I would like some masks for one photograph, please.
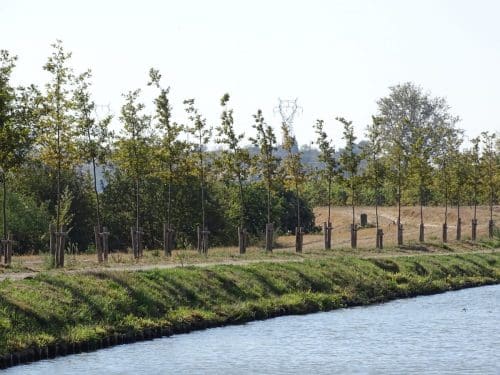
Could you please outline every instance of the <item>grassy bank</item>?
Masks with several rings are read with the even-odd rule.
[[[171,269],[129,272],[122,271],[85,274],[40,274],[33,278],[15,281],[4,280],[0,284],[0,354],[3,366],[26,360],[90,349],[131,340],[188,331],[194,329],[242,322],[287,314],[297,314],[379,302],[397,298],[441,292],[452,289],[500,282],[500,252],[485,254],[472,254],[362,259],[350,256],[328,259],[307,260],[301,263],[265,263],[237,266],[215,266],[207,268],[188,267]],[[23,351],[25,357],[10,356]]]

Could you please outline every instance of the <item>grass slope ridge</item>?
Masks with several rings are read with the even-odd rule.
[[[74,352],[76,346],[84,345],[81,350],[102,347],[103,341],[109,343],[110,337],[115,337],[157,330],[158,334],[168,334],[206,327],[237,323],[286,314],[298,314],[385,301],[392,299],[439,292],[466,287],[500,282],[500,252],[484,254],[475,254],[362,259],[351,256],[324,260],[311,260],[300,263],[263,263],[240,266],[215,266],[208,268],[193,267],[131,272],[104,272],[96,274],[40,274],[34,278],[16,281],[6,280],[0,283],[0,356],[5,359],[3,366],[14,364],[11,354],[28,350],[41,352],[39,348],[60,347],[59,354]]]

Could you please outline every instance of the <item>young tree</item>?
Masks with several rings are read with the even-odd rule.
[[[165,216],[164,233],[164,251],[165,255],[170,256],[174,246],[174,232],[172,224],[172,187],[176,172],[186,148],[186,143],[178,139],[184,128],[182,125],[172,121],[172,110],[169,97],[170,87],[165,88],[160,85],[161,75],[158,70],[151,68],[149,73],[150,77],[150,81],[147,85],[152,85],[161,91],[155,99],[156,113],[155,117],[156,123],[155,125],[160,134],[159,145],[157,154],[157,158],[160,163],[160,176],[165,180],[167,195],[167,211]]]
[[[332,229],[331,212],[331,198],[332,184],[337,176],[338,178],[338,163],[335,157],[335,149],[332,140],[328,139],[328,135],[324,129],[324,121],[318,119],[314,126],[317,136],[316,142],[319,148],[320,152],[318,159],[323,165],[320,171],[321,177],[327,181],[328,187],[327,197],[328,205],[328,214],[327,223],[324,224],[325,244],[325,249],[331,249],[331,233]]]
[[[415,85],[410,82],[406,82],[389,88],[391,93],[378,101],[378,115],[381,119],[381,136],[383,140],[383,150],[388,156],[389,161],[393,167],[392,179],[397,191],[398,211],[397,225],[398,229],[398,246],[403,243],[403,228],[401,222],[401,207],[402,191],[407,184],[408,164],[411,158],[416,156],[412,153],[420,151],[413,146],[420,143],[423,147],[434,142],[439,139],[442,128],[454,128],[459,119],[450,114],[450,109],[444,98],[432,97],[428,93],[424,93],[421,87]]]
[[[431,177],[433,169],[430,164],[433,150],[431,142],[426,142],[425,135],[426,129],[420,128],[420,133],[416,138],[415,143],[411,145],[411,153],[409,157],[409,176],[410,186],[414,180],[414,184],[418,189],[418,198],[420,209],[419,241],[424,242],[425,238],[424,229],[423,207],[427,202],[427,198],[429,194],[429,186],[432,180]]]
[[[291,181],[291,187],[295,190],[296,198],[297,223],[296,232],[296,251],[301,253],[302,247],[303,229],[301,225],[300,212],[300,199],[301,195],[300,190],[305,178],[305,175],[301,161],[302,154],[298,151],[295,137],[290,133],[290,129],[284,121],[282,124],[283,142],[282,148],[286,151],[286,156],[283,160],[283,165],[285,181]],[[296,152],[293,151],[297,148]]]
[[[457,149],[454,149],[450,155],[449,165],[451,178],[450,190],[450,194],[453,198],[456,204],[457,210],[456,241],[461,240],[461,229],[462,225],[461,212],[462,196],[471,195],[468,186],[468,181],[471,173],[470,152],[461,152]]]
[[[205,189],[205,150],[212,133],[212,129],[207,125],[206,120],[201,115],[194,105],[194,99],[189,99],[184,101],[191,126],[187,128],[187,131],[195,136],[197,143],[193,143],[199,162],[198,169],[200,185],[201,203],[201,230],[198,243],[198,251],[207,255],[208,251],[208,229],[206,225],[206,215],[205,208],[206,204]]]
[[[134,181],[135,203],[135,228],[131,229],[132,239],[132,244],[134,252],[134,257],[138,258],[142,256],[142,239],[140,197],[141,197],[141,184],[144,176],[149,173],[151,163],[151,127],[150,129],[151,118],[143,113],[144,109],[144,104],[139,102],[141,90],[137,89],[124,95],[125,101],[121,109],[120,121],[123,123],[123,129],[116,143],[116,148],[114,157],[116,165],[120,168]]]
[[[276,137],[272,127],[266,124],[260,108],[254,116],[254,124],[251,126],[257,131],[255,138],[249,138],[253,145],[259,149],[259,153],[256,157],[256,163],[259,170],[260,174],[265,182],[267,189],[267,214],[266,237],[266,251],[272,251],[273,239],[273,225],[271,221],[271,196],[276,173],[279,164],[279,160],[274,154],[277,148],[276,145]]]
[[[484,166],[484,181],[483,185],[487,186],[490,215],[488,226],[489,237],[493,238],[494,227],[493,214],[493,204],[495,200],[495,176],[498,172],[497,156],[495,151],[496,135],[495,133],[483,132],[481,134],[481,140],[483,145],[482,162]]]
[[[55,223],[57,234],[52,242],[56,245],[51,251],[55,257],[55,267],[64,267],[64,250],[66,233],[62,227],[63,219],[61,213],[61,194],[64,189],[61,185],[62,181],[61,176],[63,169],[69,170],[75,165],[76,157],[74,137],[75,133],[73,118],[73,92],[74,77],[72,69],[68,66],[68,62],[71,57],[71,53],[66,52],[63,47],[62,42],[58,40],[53,46],[53,51],[44,68],[51,76],[50,82],[46,84],[43,115],[40,123],[41,127],[39,134],[40,154],[41,159],[51,168],[56,170],[56,218]]]
[[[355,221],[355,207],[357,194],[358,170],[361,158],[359,153],[355,153],[355,142],[357,138],[354,135],[354,131],[352,121],[349,121],[342,117],[338,117],[335,119],[343,125],[343,138],[346,143],[346,145],[341,154],[340,159],[342,169],[347,175],[350,187],[351,193],[352,218],[351,231],[351,244],[352,248],[356,248],[357,244],[357,229]]]
[[[434,153],[436,162],[439,166],[441,177],[440,185],[443,192],[443,196],[445,205],[444,219],[442,237],[443,242],[447,242],[447,232],[448,222],[447,218],[448,214],[448,207],[450,195],[450,190],[452,186],[451,177],[452,169],[450,165],[452,163],[451,158],[457,153],[462,140],[460,136],[463,133],[452,127],[442,127],[436,130],[439,131],[437,140],[435,142],[436,148]]]
[[[38,113],[37,109],[39,94],[35,87],[31,86],[27,88],[14,89],[10,83],[11,74],[14,68],[17,57],[10,55],[8,51],[4,50],[0,50],[0,180],[2,184],[2,222],[3,232],[2,239],[7,249],[8,243],[7,194],[8,176],[11,171],[23,164],[31,147],[34,137],[34,124]],[[9,260],[9,255],[6,254],[6,264]]]
[[[480,177],[480,137],[476,137],[471,140],[472,148],[470,154],[470,158],[472,166],[471,182],[473,189],[473,203],[474,207],[472,223],[471,228],[471,233],[472,241],[476,241],[477,231],[477,215],[478,193],[478,181]]]
[[[376,246],[379,250],[383,248],[383,230],[379,226],[379,219],[378,208],[380,204],[380,195],[381,183],[383,176],[383,171],[382,164],[379,159],[382,151],[380,127],[381,121],[379,118],[372,116],[372,124],[367,127],[367,134],[368,142],[363,150],[364,157],[366,157],[367,163],[366,173],[371,186],[373,188],[375,197],[375,207],[376,229]]]
[[[103,229],[102,222],[100,199],[97,183],[97,164],[101,165],[105,164],[110,153],[110,146],[113,138],[113,134],[109,129],[109,125],[111,120],[111,116],[107,116],[98,122],[95,117],[95,104],[91,97],[90,89],[91,85],[91,71],[86,71],[76,78],[77,87],[74,92],[75,118],[77,126],[78,146],[79,155],[82,162],[91,164],[92,177],[96,206],[95,219],[97,224],[94,228],[95,236],[95,243],[98,262],[107,261],[108,249],[106,238],[102,237],[108,235],[106,230]]]
[[[221,116],[221,124],[216,128],[217,132],[217,142],[228,147],[221,152],[222,163],[227,174],[230,180],[237,181],[239,193],[240,209],[238,235],[239,241],[239,250],[242,255],[246,250],[246,243],[245,214],[246,216],[244,193],[244,185],[248,178],[250,162],[250,158],[248,150],[242,147],[241,142],[244,138],[244,133],[236,134],[234,127],[233,110],[226,108],[230,98],[226,92],[221,99],[220,103],[223,108]]]

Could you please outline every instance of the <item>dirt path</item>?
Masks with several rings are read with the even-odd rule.
[[[221,265],[246,265],[260,263],[272,263],[301,262],[311,259],[319,259],[313,257],[297,255],[299,256],[292,258],[256,259],[244,259],[224,260],[209,262],[195,263],[183,265],[181,264],[149,264],[107,267],[102,267],[95,269],[57,270],[42,271],[45,273],[54,274],[60,273],[71,274],[88,274],[104,272],[123,271],[143,271],[157,269],[168,269],[184,267],[207,267]],[[495,253],[500,251],[500,249],[490,249],[484,248],[479,250],[469,251],[462,251],[454,252],[446,251],[422,252],[410,251],[406,253],[363,253],[359,254],[351,253],[345,253],[325,254],[327,259],[344,256],[357,256],[360,258],[378,258],[407,257],[421,255],[431,256],[444,255],[456,255],[476,253]],[[7,280],[20,280],[33,277],[42,272],[33,271],[35,272],[20,272],[16,273],[0,274],[0,281]]]

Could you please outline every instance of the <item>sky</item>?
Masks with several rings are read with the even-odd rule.
[[[66,49],[74,54],[71,63],[77,73],[92,68],[94,100],[100,105],[109,105],[115,117],[114,127],[119,130],[118,116],[124,93],[141,87],[148,114],[153,112],[152,100],[154,91],[146,86],[149,68],[156,67],[162,74],[164,84],[170,86],[175,121],[185,121],[183,99],[193,98],[209,123],[215,127],[220,123],[220,98],[226,92],[231,95],[230,105],[234,110],[237,129],[252,137],[252,115],[261,108],[266,119],[278,132],[281,120],[275,109],[281,99],[298,99],[301,110],[292,125],[299,144],[309,144],[316,139],[312,126],[317,118],[325,120],[327,131],[337,146],[343,146],[341,125],[334,120],[339,115],[353,121],[356,135],[363,139],[366,127],[377,110],[376,100],[389,94],[388,87],[411,80],[433,95],[446,98],[453,114],[461,118],[459,125],[468,137],[475,137],[482,131],[500,131],[500,1],[492,0],[349,0],[266,0],[239,1],[235,0],[131,1],[79,0],[0,0],[0,47],[20,57],[12,80],[17,84],[44,84],[49,78],[42,68],[51,52],[50,44],[61,38]]]

